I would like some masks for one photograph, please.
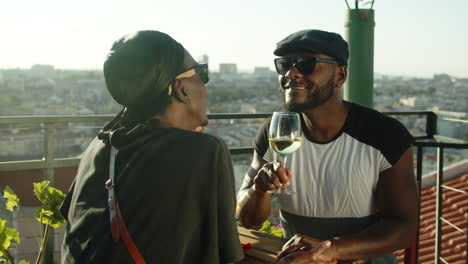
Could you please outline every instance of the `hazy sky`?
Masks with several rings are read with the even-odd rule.
[[[293,32],[308,28],[317,28],[344,34],[344,16],[346,7],[344,0],[238,0],[234,1],[212,0],[137,0],[130,1],[84,0],[79,1],[47,0],[20,0],[14,1],[2,0],[0,15],[0,69],[13,67],[28,68],[33,64],[51,64],[58,68],[89,69],[100,69],[104,59],[113,42],[121,36],[136,30],[153,29],[165,32],[183,44],[195,58],[205,53],[209,55],[211,68],[217,69],[219,63],[237,63],[240,70],[251,70],[255,66],[267,66],[272,69],[273,52],[276,42]],[[384,74],[405,75],[429,77],[436,73],[446,73],[459,77],[468,77],[468,0],[375,0],[375,71]]]

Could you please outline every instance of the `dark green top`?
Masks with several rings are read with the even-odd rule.
[[[221,139],[206,134],[171,128],[157,128],[122,146],[117,146],[118,152],[116,159],[116,191],[121,211],[129,232],[143,257],[147,263],[226,263],[239,261],[243,256],[238,236],[235,219],[235,191],[232,164],[228,149]],[[68,221],[62,251],[62,263],[132,263],[129,254],[122,242],[115,243],[112,239],[105,183],[108,177],[110,146],[96,138],[84,153],[74,182],[62,206],[62,213]]]

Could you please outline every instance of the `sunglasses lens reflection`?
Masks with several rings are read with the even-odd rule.
[[[315,67],[315,62],[316,62],[315,58],[300,58],[296,64],[297,67],[300,72],[306,75],[310,74],[314,71]]]
[[[208,66],[206,63],[204,64],[200,64],[195,67],[195,72],[199,74],[200,77],[204,84],[205,84],[209,81]]]
[[[278,73],[282,75],[285,75],[291,68],[296,67],[301,73],[306,75],[310,74],[314,71],[315,67],[315,63],[316,61],[314,57],[286,57],[284,58],[279,58],[275,59],[275,66]]]
[[[200,73],[201,78],[205,85],[209,80],[208,69],[208,68],[207,64],[206,66],[203,67]]]
[[[278,73],[283,75],[287,73],[292,67],[292,65],[289,59],[285,58],[280,58],[275,60],[275,66],[277,70]]]

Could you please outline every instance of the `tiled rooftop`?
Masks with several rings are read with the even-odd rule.
[[[442,236],[441,255],[448,263],[455,264],[466,264],[466,236],[468,221],[468,195],[450,190],[443,189],[443,206],[442,217],[463,230],[465,234],[457,230],[446,223],[442,222]],[[432,186],[422,190],[421,195],[420,229],[419,240],[419,259],[418,263],[423,264],[434,263],[435,249],[435,229],[436,191],[436,187]],[[464,174],[450,180],[445,181],[444,185],[468,192],[468,174]],[[403,253],[399,252],[397,256],[399,263],[403,263]]]

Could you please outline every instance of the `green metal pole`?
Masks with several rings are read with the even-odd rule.
[[[374,54],[374,29],[375,25],[374,18],[374,9],[347,9],[345,20],[345,37],[348,42],[350,54],[348,64],[348,76],[344,90],[344,99],[349,101],[358,103],[373,108],[373,80],[374,70],[373,66]]]

